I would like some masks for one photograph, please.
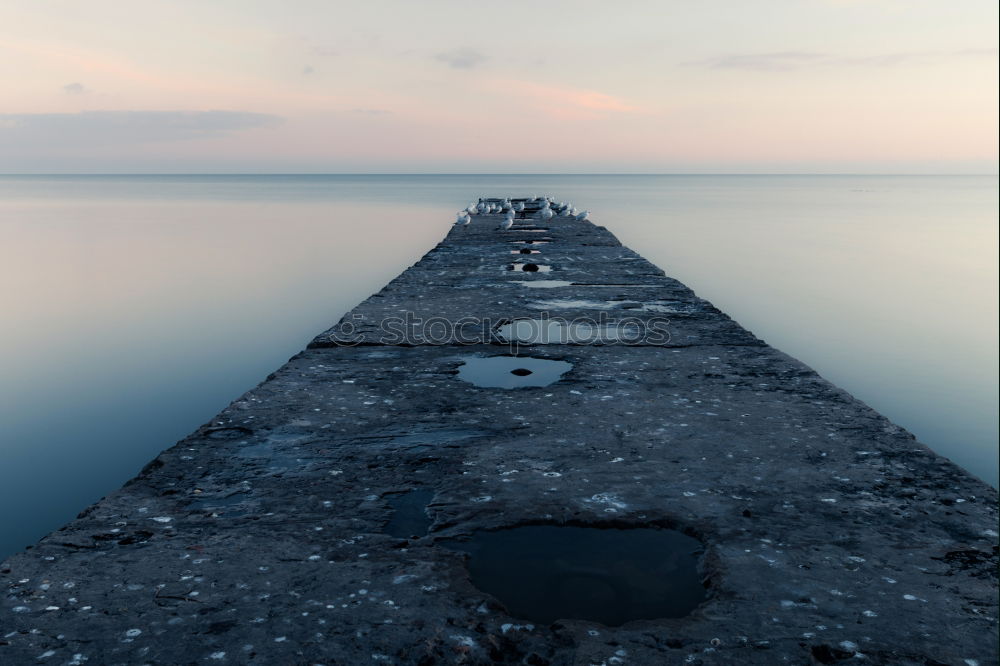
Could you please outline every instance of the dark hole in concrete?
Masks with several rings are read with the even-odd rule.
[[[502,356],[485,357],[471,356],[466,358],[458,370],[458,378],[480,387],[509,389],[546,386],[557,381],[574,366],[569,362],[530,357]]]
[[[496,597],[514,617],[547,625],[560,619],[577,619],[595,621],[608,626],[618,626],[633,620],[682,617],[694,610],[707,596],[695,566],[702,547],[700,542],[675,530],[648,528],[625,529],[544,525],[475,533],[468,541],[451,540],[440,542],[444,547],[468,553],[467,565],[473,584],[481,590]]]
[[[528,248],[522,248],[519,252],[519,253],[524,254],[531,254],[536,251],[534,251]]]
[[[542,265],[531,263],[516,263],[508,265],[508,270],[527,272],[549,272],[552,270],[550,265]]]
[[[394,511],[392,516],[383,529],[385,533],[398,538],[418,538],[425,535],[433,522],[426,512],[427,505],[433,500],[434,494],[431,490],[417,489],[390,497],[389,504]]]

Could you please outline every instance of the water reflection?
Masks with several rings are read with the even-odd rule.
[[[557,381],[574,366],[569,362],[521,356],[498,356],[488,357],[468,356],[458,370],[458,378],[471,383],[478,387],[507,389],[546,386]]]
[[[701,543],[675,530],[642,528],[628,529],[605,529],[590,527],[535,525],[474,534],[468,541],[441,541],[441,545],[469,553],[467,564],[473,584],[479,589],[496,597],[513,617],[548,625],[560,619],[583,619],[614,627],[639,619],[675,618],[687,615],[703,601],[706,595],[696,568]]]
[[[127,480],[161,450],[191,431],[294,354],[315,335],[430,249],[448,231],[454,206],[485,194],[546,192],[586,204],[623,242],[677,277],[770,343],[794,355],[981,477],[997,484],[997,185],[995,177],[449,176],[199,176],[195,177],[0,177],[0,427],[0,556],[33,542]],[[569,281],[527,280],[507,287],[573,298]],[[511,234],[514,249],[546,240],[544,234]]]

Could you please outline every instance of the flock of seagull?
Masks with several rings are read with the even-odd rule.
[[[498,228],[502,230],[510,230],[518,213],[524,213],[528,204],[532,205],[531,218],[546,221],[554,217],[569,217],[579,221],[587,221],[590,211],[579,212],[572,204],[563,202],[556,202],[550,197],[539,197],[533,196],[525,200],[517,200],[513,202],[508,198],[496,203],[480,199],[478,203],[473,203],[457,213],[455,225],[465,227],[469,225],[474,215],[503,215],[504,219],[500,224]]]

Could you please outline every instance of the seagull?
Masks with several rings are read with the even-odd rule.
[[[542,220],[547,220],[551,219],[554,215],[553,211],[547,206],[541,209],[540,215]]]
[[[471,218],[467,211],[463,210],[458,213],[456,218],[455,225],[458,226],[465,226],[471,224]]]
[[[517,212],[522,212],[525,210],[525,206],[524,202],[518,202],[514,205],[513,209]]]
[[[510,230],[513,225],[513,218],[509,217],[505,217],[499,228],[502,230]]]
[[[575,221],[587,221],[589,214],[589,210],[585,210],[574,216]]]

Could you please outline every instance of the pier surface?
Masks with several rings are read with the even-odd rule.
[[[477,215],[288,363],[187,438],[160,455],[131,481],[28,550],[0,563],[0,664],[530,664],[534,665],[858,663],[980,665],[997,664],[997,493],[795,359],[775,350],[628,248],[601,226],[560,216],[544,222],[520,218],[509,232],[497,229],[501,215]],[[543,624],[510,615],[500,601],[472,585],[464,553],[441,544],[488,530],[538,524],[679,529],[704,544],[698,565],[708,596],[684,617],[633,621],[614,628],[575,618]],[[669,336],[634,343],[578,344],[558,339],[518,345],[519,356],[563,361],[572,367],[549,386],[479,387],[460,375],[468,360],[512,353],[496,331],[506,323],[543,315],[653,327],[669,318]],[[393,501],[416,489],[426,498],[426,533],[392,535]],[[540,267],[534,273],[509,268],[528,261]]]

